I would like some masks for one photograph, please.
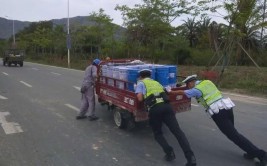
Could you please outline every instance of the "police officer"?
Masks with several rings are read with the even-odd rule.
[[[98,119],[97,115],[96,117],[95,114],[95,97],[94,86],[97,75],[97,66],[99,65],[100,61],[99,59],[94,59],[92,63],[86,68],[85,72],[84,77],[81,88],[82,98],[81,106],[79,114],[76,118],[77,120],[87,118],[86,114],[89,109],[89,115],[88,117],[90,121],[93,121]]]
[[[186,166],[196,166],[196,160],[194,154],[184,133],[180,128],[175,116],[175,114],[170,104],[165,102],[164,101],[164,90],[161,84],[154,80],[150,79],[151,75],[151,71],[147,69],[139,71],[139,80],[137,84],[135,93],[137,94],[138,101],[143,101],[149,108],[149,122],[153,132],[155,139],[163,149],[166,154],[164,158],[168,161],[171,161],[175,159],[175,154],[173,149],[168,143],[163,135],[162,130],[162,124],[165,123],[170,130],[178,141],[182,149],[187,160]]]
[[[235,105],[230,98],[224,98],[221,93],[213,83],[209,80],[205,80],[201,81],[197,80],[197,75],[190,75],[183,82],[190,88],[187,90],[179,90],[168,92],[171,93],[186,95],[189,98],[195,97],[197,101],[203,105],[208,113],[209,113],[216,124],[223,134],[224,134],[233,142],[239,147],[247,153],[243,155],[245,159],[250,159],[257,158],[261,161],[255,164],[258,166],[266,166],[267,160],[267,155],[265,151],[260,149],[254,145],[246,138],[237,131],[234,125],[234,119],[233,108]]]

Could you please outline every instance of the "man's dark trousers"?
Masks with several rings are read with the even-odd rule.
[[[192,151],[189,143],[184,133],[180,128],[175,116],[175,114],[170,104],[166,103],[159,103],[152,107],[149,112],[149,122],[154,134],[155,139],[160,145],[163,149],[166,154],[172,153],[173,149],[167,142],[162,132],[162,124],[165,123],[166,125],[177,139],[179,144],[183,151],[186,158],[188,159],[192,156],[194,155]]]
[[[220,130],[233,142],[243,150],[253,157],[258,157],[256,158],[262,159],[266,152],[258,148],[254,145],[246,138],[237,131],[234,126],[234,117],[233,110],[231,109],[227,110],[225,109],[221,109],[218,114],[216,114],[212,115],[212,118]]]

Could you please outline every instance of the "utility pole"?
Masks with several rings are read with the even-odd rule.
[[[14,18],[13,21],[13,42],[15,46],[15,33],[14,22]]]
[[[12,27],[13,38],[13,42],[12,46],[15,47],[16,43],[15,34],[15,28],[14,19],[12,19],[13,29]],[[5,16],[5,17],[10,19],[10,17],[9,16]]]
[[[266,8],[266,0],[264,0],[263,9],[263,13],[262,20],[263,18],[262,22],[266,21],[265,20]],[[262,47],[264,46],[263,41],[263,35],[264,27],[262,27],[261,32],[261,41],[260,39]]]
[[[70,46],[71,48],[70,44],[71,46],[70,41],[69,26],[69,0],[68,1],[68,12],[67,27],[67,41],[68,55],[68,68],[70,68]]]

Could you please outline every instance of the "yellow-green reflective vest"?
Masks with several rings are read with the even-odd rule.
[[[218,100],[222,98],[222,94],[221,93],[217,88],[212,82],[208,80],[203,80],[205,81],[202,81],[194,87],[197,89],[201,91],[202,93],[202,97],[198,98],[197,99],[198,102],[202,104],[205,108],[207,108],[213,103]]]
[[[164,92],[164,90],[161,84],[154,80],[149,78],[147,78],[142,80],[141,80],[144,84],[146,88],[146,93],[144,97],[144,99],[145,99],[152,94],[154,94],[156,96],[160,96],[158,95],[162,92]],[[157,98],[156,100],[156,104],[159,103],[164,102],[162,98]]]

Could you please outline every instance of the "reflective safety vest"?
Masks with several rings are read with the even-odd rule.
[[[198,98],[197,99],[198,102],[202,104],[205,108],[209,108],[210,105],[215,102],[222,98],[222,94],[221,93],[218,89],[212,82],[208,80],[203,80],[205,81],[202,81],[194,87],[202,92],[202,97]]]
[[[161,84],[154,80],[149,78],[147,78],[139,81],[143,82],[146,88],[146,94],[144,96],[144,100],[149,96],[152,94],[157,97],[158,96],[160,96],[160,93],[163,92],[164,92],[164,90]],[[164,102],[163,98],[159,97],[157,98],[156,99],[156,104],[163,102]]]

